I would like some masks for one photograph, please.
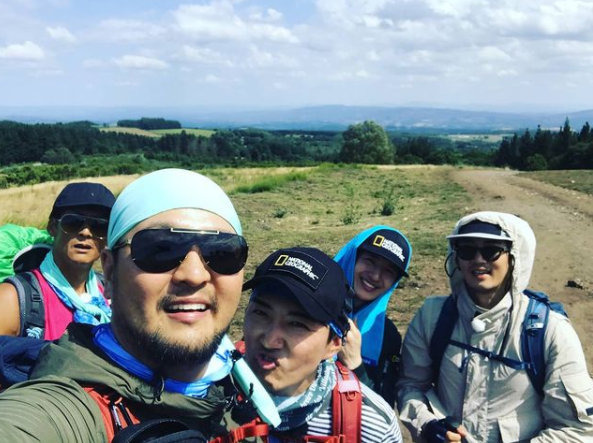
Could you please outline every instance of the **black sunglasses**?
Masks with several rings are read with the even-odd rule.
[[[493,262],[497,260],[504,252],[508,252],[509,248],[504,246],[496,245],[489,245],[481,247],[477,247],[472,245],[460,245],[455,248],[456,256],[463,260],[472,260],[475,256],[478,251],[483,259],[489,262]]]
[[[244,237],[235,234],[205,230],[191,230],[171,228],[147,229],[139,231],[133,235],[132,239],[116,245],[113,249],[121,248],[126,245],[131,245],[131,257],[135,264],[145,272],[154,273],[160,273],[169,271],[179,266],[194,245],[198,246],[200,255],[210,269],[220,274],[229,275],[237,273],[244,267],[248,254],[248,246]]]
[[[100,239],[104,239],[107,235],[108,225],[108,220],[103,218],[92,217],[79,214],[69,213],[61,216],[61,217],[58,221],[59,225],[64,233],[72,235],[77,234],[84,229],[85,225],[92,232],[93,236]]]

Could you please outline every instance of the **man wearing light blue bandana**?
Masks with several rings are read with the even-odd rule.
[[[11,413],[0,416],[0,434],[11,442],[33,437],[43,441],[111,441],[118,428],[152,419],[175,418],[191,429],[198,430],[208,437],[219,433],[218,424],[229,402],[227,380],[232,367],[232,345],[225,335],[240,298],[247,247],[235,209],[223,190],[208,178],[193,172],[177,169],[164,169],[141,177],[126,187],[116,201],[110,218],[107,245],[101,256],[106,283],[105,290],[112,300],[112,322],[97,326],[72,324],[62,340],[48,347],[35,368],[32,380],[24,385],[17,385],[0,395],[0,408]],[[102,404],[114,417],[107,417],[99,412],[95,392],[106,392],[118,399],[117,406]]]
[[[346,366],[354,371],[361,381],[383,396],[390,405],[395,405],[395,384],[398,376],[399,360],[402,338],[393,322],[385,315],[389,299],[402,277],[407,275],[412,253],[411,245],[405,236],[394,228],[378,225],[361,232],[346,244],[334,258],[342,268],[355,293],[354,307],[351,324],[351,331],[339,358]]]

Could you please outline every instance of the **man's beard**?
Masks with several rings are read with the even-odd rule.
[[[123,319],[117,320],[118,316],[116,312],[118,301],[118,297],[112,297],[112,325],[117,324],[117,329],[122,335],[121,339],[125,337],[125,342],[130,344],[134,349],[127,350],[144,363],[148,363],[152,368],[158,371],[164,368],[179,367],[198,367],[208,362],[215,353],[230,325],[226,325],[222,330],[215,332],[208,342],[199,344],[185,344],[172,342],[158,329],[152,332],[144,329],[145,320],[127,321]],[[112,288],[112,293],[120,297],[124,296],[119,291],[117,271],[113,275]],[[216,311],[218,307],[216,300],[212,300],[212,309]],[[164,305],[166,300],[161,300],[159,304]]]
[[[153,332],[149,332],[141,328],[137,328],[131,324],[123,324],[123,328],[130,341],[135,344],[137,352],[144,354],[144,358],[157,368],[178,367],[196,367],[207,363],[215,353],[223,337],[226,333],[228,328],[217,333],[207,343],[194,345],[175,343],[170,341],[158,330]]]

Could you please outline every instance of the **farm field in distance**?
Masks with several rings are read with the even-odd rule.
[[[191,128],[145,130],[131,127],[122,127],[113,126],[109,127],[99,127],[100,131],[109,132],[123,133],[157,138],[167,134],[180,134],[183,130],[189,135],[209,137],[216,131],[212,130]]]

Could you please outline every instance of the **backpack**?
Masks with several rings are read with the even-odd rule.
[[[13,224],[0,225],[0,281],[16,273],[27,271],[37,268],[41,263],[53,243],[53,238],[46,230],[42,230],[32,227],[26,227]]]
[[[568,316],[560,302],[551,302],[545,293],[527,289],[522,293],[530,299],[523,322],[521,334],[521,353],[524,361],[519,361],[463,343],[451,339],[452,332],[459,315],[457,309],[456,300],[452,295],[447,298],[444,303],[431,339],[429,352],[432,362],[433,373],[438,380],[441,362],[446,348],[449,344],[480,354],[488,358],[499,361],[506,365],[518,370],[526,370],[534,389],[543,397],[543,388],[545,380],[544,337],[548,321],[550,310],[557,312],[568,318]]]
[[[209,443],[237,443],[247,438],[260,437],[267,442],[267,436],[274,436],[276,440],[292,442],[339,443],[359,443],[361,439],[362,394],[359,380],[352,370],[347,368],[340,362],[336,362],[336,368],[337,382],[332,391],[332,436],[317,436],[309,435],[301,437],[295,437],[288,434],[282,434],[270,431],[269,427],[258,418],[231,431],[227,434],[213,439]]]
[[[128,436],[151,434],[172,442],[182,441],[191,430],[180,421],[171,419],[161,419],[141,421],[127,408],[121,396],[108,387],[84,387],[85,391],[93,398],[98,405],[102,415],[109,441],[122,442],[142,441],[132,439]],[[304,442],[335,443],[356,443],[361,441],[362,394],[359,381],[353,372],[338,362],[337,367],[337,382],[332,392],[332,436],[307,436],[297,439]],[[258,418],[229,431],[226,435],[213,438],[209,443],[237,443],[247,438],[261,437],[266,442],[268,436],[273,435],[282,441],[282,435],[277,435],[270,431],[269,426]],[[293,437],[287,436],[290,441],[295,441]]]
[[[38,281],[41,277],[40,270],[36,269],[32,271],[22,272],[6,278],[4,281],[13,285],[16,289],[19,304],[20,322],[19,336],[43,339],[45,332],[45,318],[44,299],[45,295],[43,287]],[[104,283],[103,274],[96,272],[100,290],[103,291]]]
[[[37,278],[33,272],[23,272],[4,279],[4,282],[12,284],[16,288],[19,305],[20,323],[19,336],[43,339],[45,330],[45,314],[42,291],[41,287]]]
[[[2,336],[0,338],[0,391],[14,384],[28,380],[33,367],[38,358],[40,351],[50,342],[48,341],[26,337]]]

